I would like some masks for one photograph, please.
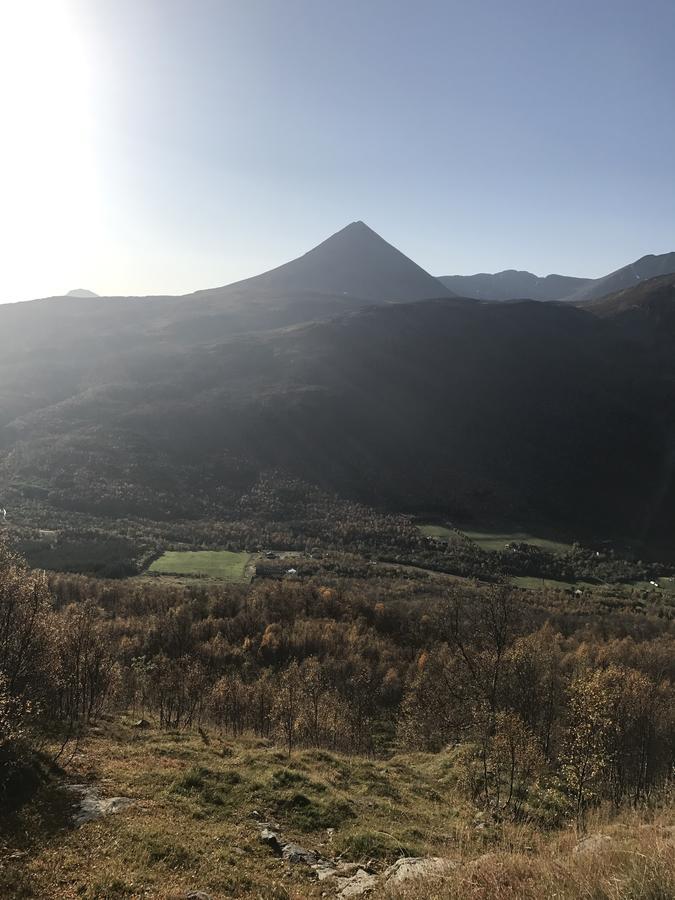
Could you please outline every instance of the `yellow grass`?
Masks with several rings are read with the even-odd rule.
[[[0,897],[81,900],[128,898],[179,898],[189,890],[203,890],[213,897],[310,898],[335,895],[327,883],[318,883],[307,869],[280,861],[259,841],[260,821],[275,821],[284,836],[323,854],[366,864],[381,872],[401,854],[444,856],[457,860],[458,867],[449,879],[395,893],[381,889],[379,896],[497,900],[553,898],[665,900],[673,886],[673,822],[663,813],[654,823],[639,815],[608,824],[602,819],[589,826],[614,837],[611,847],[588,857],[571,853],[577,839],[573,829],[543,833],[529,825],[502,824],[475,829],[475,810],[458,789],[453,754],[404,754],[385,760],[352,758],[317,750],[298,750],[291,758],[265,740],[224,738],[216,733],[163,733],[153,727],[140,731],[121,721],[105,723],[82,744],[61,778],[96,783],[104,796],[127,796],[136,802],[127,810],[75,829],[68,825],[68,800],[54,787],[45,788],[32,805],[2,827],[0,881]]]

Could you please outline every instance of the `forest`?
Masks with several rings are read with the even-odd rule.
[[[663,601],[632,602],[553,591],[523,591],[507,584],[439,578],[391,579],[385,574],[363,578],[324,576],[290,580],[260,579],[250,585],[174,584],[124,580],[110,581],[31,570],[3,541],[0,552],[0,788],[5,806],[24,802],[33,782],[35,753],[57,745],[56,758],[69,754],[91,725],[107,715],[130,714],[143,728],[151,721],[164,730],[212,728],[224,736],[254,735],[274,741],[289,757],[301,747],[383,758],[399,749],[443,753],[451,746],[460,750],[464,788],[473,803],[497,817],[529,817],[545,826],[583,818],[597,803],[636,804],[660,802],[669,788],[675,753],[674,654],[672,606]]]

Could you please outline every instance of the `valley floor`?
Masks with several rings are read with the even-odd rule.
[[[0,897],[111,900],[118,898],[184,898],[194,891],[197,898],[255,897],[270,900],[337,896],[346,883],[333,878],[320,881],[309,865],[282,860],[259,838],[266,823],[280,836],[328,859],[357,864],[376,877],[370,882],[375,897],[498,900],[524,898],[665,900],[675,896],[675,811],[593,815],[583,836],[574,828],[541,830],[527,823],[492,822],[463,798],[454,752],[400,754],[385,759],[345,756],[320,750],[296,750],[290,756],[263,739],[225,737],[214,731],[162,732],[153,726],[135,728],[131,718],[101,721],[29,805],[12,820],[0,820]],[[79,826],[73,823],[77,793],[63,791],[65,783],[88,785],[99,797],[124,797],[133,802],[114,813]],[[451,860],[442,878],[429,881],[386,882],[382,874],[400,856],[441,857]]]

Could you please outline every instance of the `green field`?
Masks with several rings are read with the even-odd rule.
[[[165,551],[161,557],[153,562],[147,571],[152,574],[161,575],[169,575],[185,577],[202,577],[231,582],[247,582],[246,568],[251,558],[250,554],[243,552],[217,551]]]
[[[521,542],[533,545],[554,554],[563,554],[569,551],[573,545],[564,542],[541,538],[522,532],[509,532],[499,533],[493,532],[463,531],[464,535],[475,542],[483,549],[487,551],[494,551],[503,550],[506,544],[513,542]]]
[[[589,590],[597,589],[599,585],[584,581],[572,582],[528,576],[514,576],[509,579],[509,582],[519,587],[534,590],[550,589],[567,590],[575,590],[579,589],[585,592]]]
[[[425,536],[430,537],[446,539],[457,538],[457,533],[451,529],[444,526],[432,524],[421,524],[417,526],[419,531]]]
[[[621,586],[629,590],[656,591],[671,595],[675,593],[675,578],[669,577],[658,577],[656,586],[650,581],[623,582]]]
[[[563,554],[569,551],[573,545],[569,543],[539,537],[523,532],[504,532],[457,530],[438,524],[427,523],[417,525],[418,530],[425,536],[434,538],[452,540],[461,540],[461,535],[474,542],[487,551],[502,551],[509,542],[521,542],[533,545],[554,554]]]

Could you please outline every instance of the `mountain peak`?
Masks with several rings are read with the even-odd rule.
[[[91,298],[95,298],[99,297],[99,295],[87,289],[78,288],[69,291],[64,295],[68,297]]]
[[[260,275],[215,291],[226,294],[232,290],[252,292],[259,291],[268,296],[272,292],[279,296],[314,294],[318,295],[343,296],[369,302],[410,301],[453,296],[451,292],[435,278],[386,241],[362,221],[358,220],[347,225],[298,258]]]

